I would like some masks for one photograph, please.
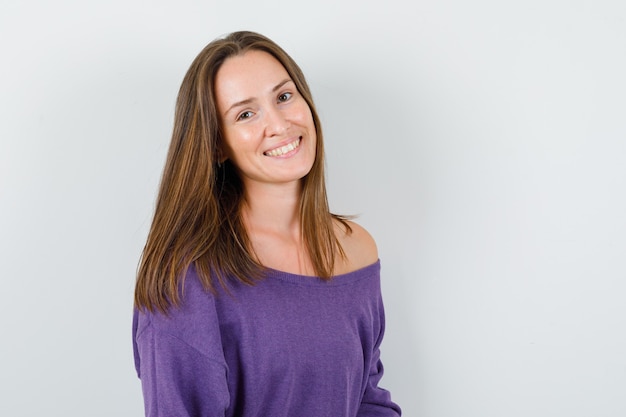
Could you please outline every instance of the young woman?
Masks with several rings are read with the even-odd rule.
[[[324,150],[320,123],[309,88],[299,67],[276,43],[254,32],[236,32],[210,43],[195,59],[185,77],[178,96],[173,135],[161,183],[154,218],[140,264],[136,286],[133,331],[136,369],[142,381],[146,416],[239,416],[288,417],[399,416],[400,410],[384,389],[377,387],[384,371],[378,354],[385,327],[379,277],[380,266],[376,246],[370,235],[359,225],[329,212],[324,180]]]

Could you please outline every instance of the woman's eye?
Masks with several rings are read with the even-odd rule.
[[[283,102],[288,100],[292,97],[292,93],[286,92],[287,93],[283,93],[278,96],[278,100],[279,102]]]
[[[238,115],[237,120],[244,120],[251,117],[252,116],[252,112],[248,111],[245,111]]]

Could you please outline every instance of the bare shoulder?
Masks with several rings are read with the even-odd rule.
[[[363,268],[372,264],[378,260],[378,252],[375,240],[365,228],[358,224],[352,221],[346,221],[352,231],[346,229],[338,220],[335,224],[335,229],[339,240],[347,258],[343,261],[339,260],[336,269],[337,273],[344,273]]]

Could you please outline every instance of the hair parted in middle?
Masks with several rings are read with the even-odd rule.
[[[331,279],[337,256],[345,256],[334,230],[334,219],[339,220],[350,233],[350,228],[345,217],[330,213],[326,195],[322,130],[309,87],[301,70],[292,58],[277,44],[263,35],[248,31],[238,31],[213,41],[202,50],[192,63],[183,80],[177,99],[173,132],[156,204],[154,216],[138,270],[134,304],[139,308],[166,312],[171,305],[178,305],[180,281],[189,266],[194,265],[205,288],[214,290],[214,278],[223,286],[228,278],[234,278],[251,285],[262,276],[263,268],[254,255],[241,215],[244,190],[235,166],[222,155],[223,140],[214,87],[216,74],[226,59],[252,50],[263,51],[271,55],[282,64],[310,109],[317,135],[315,160],[310,171],[302,180],[302,192],[299,211],[303,239],[317,275],[323,279]]]

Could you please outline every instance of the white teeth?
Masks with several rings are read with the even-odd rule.
[[[300,144],[300,138],[297,139],[297,140],[279,148],[274,149],[263,153],[267,156],[280,156],[293,150],[297,148]]]

